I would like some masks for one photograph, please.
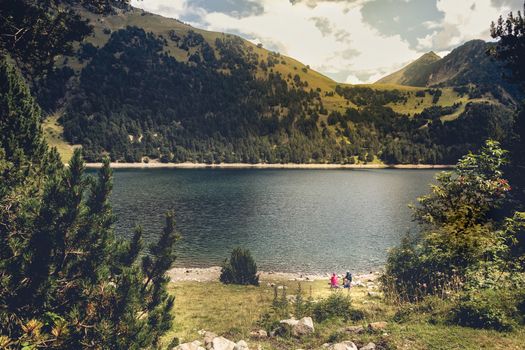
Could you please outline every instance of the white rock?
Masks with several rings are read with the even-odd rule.
[[[286,324],[292,327],[298,324],[299,322],[300,321],[293,318],[292,319],[288,319],[282,320],[281,319],[280,324]]]
[[[248,344],[243,340],[241,340],[235,345],[234,350],[249,350]]]
[[[181,344],[171,350],[206,350],[201,346],[201,342],[199,341],[193,341],[195,342]]]
[[[260,330],[251,331],[250,333],[250,337],[257,339],[263,339],[268,337],[268,333],[264,330],[262,329],[258,329]]]
[[[293,318],[291,319],[281,320],[280,323],[290,326],[292,335],[296,337],[300,337],[309,334],[313,333],[315,330],[312,318],[310,317],[303,317],[302,319],[298,320]]]
[[[357,346],[352,342],[350,341],[346,341],[335,344],[334,344],[328,349],[333,350],[358,350]]]
[[[206,331],[204,334],[204,345],[207,350],[212,349],[213,345],[213,339],[217,337],[217,333],[216,335],[215,333]]]
[[[223,337],[214,337],[212,341],[212,350],[234,350],[236,345],[235,343]]]
[[[376,347],[375,343],[369,342],[371,343],[369,343],[365,346],[360,349],[361,350],[375,350],[376,348]]]

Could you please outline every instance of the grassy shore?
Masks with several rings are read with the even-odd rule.
[[[377,283],[369,276],[359,276],[355,279],[363,286],[355,286],[350,291],[329,289],[327,280],[295,281],[279,276],[263,275],[260,287],[246,286],[224,285],[216,281],[197,282],[193,281],[176,281],[169,284],[169,291],[177,297],[173,311],[176,320],[166,339],[176,336],[183,342],[203,339],[198,330],[211,331],[235,341],[242,339],[246,340],[251,348],[274,349],[315,349],[320,347],[331,339],[350,340],[361,346],[371,341],[377,344],[379,349],[520,349],[524,349],[525,339],[525,328],[520,328],[511,332],[500,332],[489,330],[481,330],[447,325],[441,322],[435,322],[433,316],[422,308],[413,312],[401,322],[398,318],[400,307],[386,302],[377,292]],[[286,287],[290,298],[295,294],[300,282],[305,298],[312,296],[315,301],[327,297],[332,293],[349,293],[355,308],[364,311],[366,316],[364,320],[356,322],[345,322],[341,320],[330,320],[315,324],[316,330],[314,335],[300,340],[292,338],[269,338],[262,340],[250,339],[249,332],[258,328],[257,323],[262,313],[269,309],[273,299],[274,291],[272,284]],[[382,333],[349,334],[343,330],[350,325],[365,325],[377,321],[388,321],[388,328]]]

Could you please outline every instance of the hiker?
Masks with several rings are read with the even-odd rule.
[[[333,274],[330,280],[330,284],[331,288],[339,288],[338,279],[337,275],[335,274],[337,273],[333,273]]]
[[[352,275],[348,270],[344,278],[344,288],[351,288],[352,276]]]

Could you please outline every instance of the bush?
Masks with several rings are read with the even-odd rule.
[[[225,260],[221,269],[220,282],[227,284],[254,285],[259,286],[259,276],[257,273],[257,266],[249,250],[239,248],[235,248],[232,252],[229,261]]]
[[[511,319],[508,315],[505,305],[500,301],[505,298],[500,298],[499,293],[487,293],[467,293],[460,298],[457,304],[453,309],[450,321],[458,325],[475,328],[495,329],[501,331],[509,331],[513,329],[513,323]]]
[[[345,296],[341,293],[334,293],[327,298],[322,300],[313,306],[313,317],[318,322],[333,318],[341,318],[346,321],[351,320],[356,321],[364,318],[364,314],[361,310],[352,309],[351,300],[349,296]]]

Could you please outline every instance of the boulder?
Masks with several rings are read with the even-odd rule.
[[[299,322],[300,321],[293,318],[292,319],[288,319],[282,320],[281,319],[280,324],[284,324],[289,326],[292,327],[293,327],[299,323]]]
[[[300,337],[313,333],[315,330],[312,318],[310,317],[303,317],[292,329],[292,335],[296,337]]]
[[[375,343],[369,342],[371,343],[369,343],[363,347],[360,348],[360,350],[376,350],[376,346]]]
[[[388,324],[387,322],[373,322],[368,325],[369,330],[375,332],[377,332],[385,330]]]
[[[204,334],[204,340],[203,338],[205,348],[209,350],[210,349],[212,349],[213,345],[212,340],[217,337],[217,334],[216,334],[212,332],[205,331]]]
[[[365,330],[363,326],[349,326],[344,329],[344,330],[346,333],[355,334],[361,334],[365,332]]]
[[[260,330],[255,330],[250,332],[250,337],[256,339],[263,339],[268,337],[268,333],[264,330],[262,329],[258,329]]]
[[[211,341],[212,346],[210,350],[234,350],[236,345],[235,343],[223,337],[216,337]]]
[[[173,350],[206,350],[200,345],[202,345],[200,341],[193,341],[195,342],[181,344],[172,349]]]
[[[234,350],[249,350],[248,344],[243,340],[239,340],[241,341],[237,342],[234,348]]]
[[[301,337],[313,333],[315,330],[312,318],[310,317],[304,317],[300,320],[292,319],[281,320],[279,324],[290,327],[291,333],[294,337]]]
[[[345,341],[339,343],[333,344],[328,347],[329,350],[358,350],[357,346],[351,341]]]

